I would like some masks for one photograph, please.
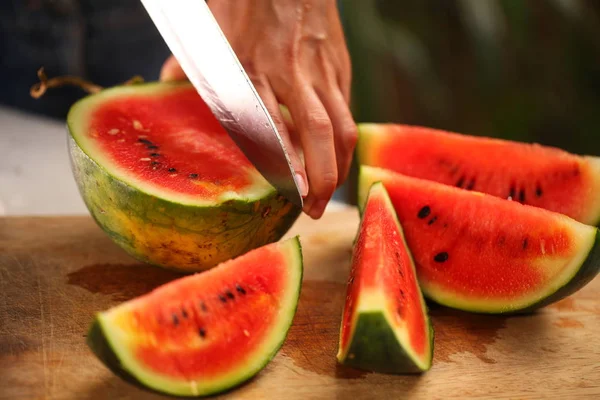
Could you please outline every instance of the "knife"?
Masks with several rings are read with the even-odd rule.
[[[279,133],[266,108],[218,24],[204,0],[140,0],[150,17],[190,81],[217,119],[249,160],[265,178],[270,183],[284,196],[297,206],[302,207],[303,201],[287,151]]]

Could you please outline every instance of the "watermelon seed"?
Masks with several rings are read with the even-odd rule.
[[[120,131],[119,129],[113,128],[115,129],[110,129],[108,132],[109,135],[115,135],[119,133]]]
[[[462,188],[463,185],[465,180],[465,176],[464,175],[460,177],[456,184],[457,187]]]
[[[182,317],[186,319],[187,319],[188,315],[188,314],[184,308],[182,308],[181,311]]]
[[[218,296],[221,302],[225,303],[227,301],[226,297],[220,294]]]
[[[243,332],[246,337],[249,337],[250,335],[249,331],[245,329],[244,328]]]
[[[161,155],[158,153],[151,153],[150,156],[153,157],[158,157]]]
[[[528,246],[528,238],[525,238],[523,241],[523,250],[525,250]]]
[[[169,167],[168,172],[173,173],[177,172],[178,171],[174,168],[170,168]]]
[[[189,174],[189,177],[193,179],[198,178],[198,174],[194,173],[190,173],[192,174]]]
[[[205,328],[200,328],[198,332],[200,337],[205,338],[206,334],[206,333],[204,329]]]
[[[426,205],[427,206],[422,207],[418,213],[418,217],[419,219],[423,219],[430,215],[431,211],[430,207]]]
[[[515,184],[511,185],[508,199],[511,200],[516,197],[516,189],[514,185]]]
[[[138,140],[138,142],[148,145],[152,145],[154,144],[150,141],[144,138],[140,137]]]
[[[472,178],[466,188],[468,190],[472,190],[474,188],[475,184],[475,178]]]
[[[404,297],[405,299],[405,294],[403,290],[401,289],[400,288],[400,293],[403,299]]]
[[[145,161],[150,161],[150,158],[140,158],[140,162],[141,161],[147,162]]]
[[[433,217],[433,218],[428,221],[428,225],[431,225],[436,222],[436,221],[438,217],[436,216]]]
[[[245,289],[244,289],[238,284],[236,284],[236,291],[237,291],[242,294],[245,295],[246,293]]]
[[[537,197],[541,197],[543,194],[543,192],[541,186],[538,184],[536,188],[536,195]]]
[[[179,320],[176,314],[172,314],[173,325],[174,324],[176,327],[179,323]]]
[[[440,263],[442,263],[448,260],[449,257],[447,252],[441,252],[437,254],[436,254],[434,258],[434,261]]]
[[[519,201],[522,203],[526,202],[525,201],[525,192],[523,188],[519,191]]]
[[[498,239],[498,244],[501,245],[503,245],[505,242],[505,236],[500,236],[499,241]]]
[[[204,302],[200,302],[200,307],[203,312],[207,312],[208,310],[206,304]]]
[[[226,292],[226,296],[231,299],[234,299],[234,296],[232,292],[228,290]]]
[[[579,169],[577,165],[576,164],[573,171],[573,175],[576,176],[578,176],[580,173]]]
[[[161,162],[153,161],[150,163],[152,166],[157,166],[161,164],[159,163]]]
[[[149,150],[153,150],[158,149],[158,146],[154,145],[148,145],[145,147]]]

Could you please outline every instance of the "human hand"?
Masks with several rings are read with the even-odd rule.
[[[209,0],[208,4],[268,110],[290,154],[291,162],[297,177],[301,193],[305,199],[304,211],[313,218],[320,218],[335,189],[346,180],[357,139],[357,129],[349,108],[351,77],[351,65],[335,0]],[[185,79],[185,74],[175,59],[171,56],[165,63],[161,72],[161,80],[174,80]],[[294,129],[288,129],[278,104],[287,106],[293,120]]]

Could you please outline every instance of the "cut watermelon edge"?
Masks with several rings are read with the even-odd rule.
[[[276,194],[276,189],[256,170],[248,169],[244,172],[249,174],[252,182],[244,192],[238,193],[231,191],[222,193],[217,199],[211,200],[202,199],[198,196],[184,195],[148,184],[142,180],[134,178],[124,169],[117,165],[109,158],[104,156],[102,150],[83,135],[87,130],[87,122],[92,112],[101,104],[112,99],[118,99],[123,96],[156,96],[163,93],[167,94],[179,89],[187,88],[190,83],[184,81],[180,82],[156,82],[142,83],[126,86],[117,86],[104,89],[98,93],[86,96],[77,101],[70,109],[67,116],[67,126],[69,137],[78,148],[92,161],[109,175],[130,187],[141,192],[164,200],[168,202],[189,206],[206,207],[213,207],[230,202],[241,202],[246,203],[258,201],[269,195]]]
[[[267,366],[277,354],[285,342],[297,310],[303,279],[303,258],[302,247],[299,235],[276,243],[281,250],[287,253],[287,264],[290,274],[284,303],[280,308],[278,321],[271,329],[269,340],[265,340],[262,347],[255,351],[252,359],[223,377],[223,375],[216,384],[214,379],[207,382],[190,380],[185,382],[173,380],[155,373],[138,363],[127,345],[128,338],[126,333],[113,326],[111,320],[138,302],[143,302],[147,296],[151,296],[154,291],[102,312],[96,314],[88,333],[86,342],[91,350],[106,367],[126,381],[144,389],[179,396],[204,396],[227,392],[251,379]],[[218,274],[221,268],[227,268],[228,262],[236,262],[234,259],[200,274]],[[178,279],[188,279],[189,276]]]

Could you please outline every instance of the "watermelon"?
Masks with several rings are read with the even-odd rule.
[[[600,221],[600,157],[574,155],[557,148],[498,139],[471,136],[422,127],[393,124],[360,124],[359,129],[358,157],[361,164],[389,169],[407,175],[484,193],[561,213],[588,225],[598,225]]]
[[[266,244],[279,240],[302,212],[277,192],[252,165],[218,122],[191,84],[183,83],[152,83],[117,86],[86,97],[75,103],[68,114],[69,146],[74,175],[83,198],[92,216],[114,241],[134,257],[146,263],[187,272],[204,270]]]
[[[97,314],[88,334],[87,343],[97,357],[112,371],[126,380],[148,389],[173,395],[190,396],[208,395],[232,389],[254,376],[275,356],[285,339],[295,314],[300,291],[303,272],[301,247],[298,236],[285,241],[265,245],[207,271],[184,277],[161,286],[149,293]]]
[[[356,368],[386,373],[416,373],[426,371],[431,367],[433,348],[433,333],[423,296],[417,283],[415,268],[411,254],[406,245],[402,230],[384,186],[378,182],[370,187],[353,252],[352,267],[348,282],[346,302],[343,312],[337,358],[339,362]]]
[[[507,313],[533,310],[562,299],[582,287],[597,275],[600,268],[600,235],[597,228],[583,224],[562,214],[477,192],[460,189],[428,180],[411,177],[376,167],[362,166],[359,175],[359,203],[363,208],[370,184],[380,181],[385,185],[403,228],[408,246],[414,258],[419,282],[425,296],[444,305],[468,311],[487,313]]]

